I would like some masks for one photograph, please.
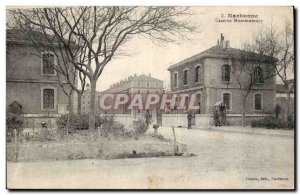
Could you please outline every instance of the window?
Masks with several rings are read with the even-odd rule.
[[[255,94],[254,97],[255,101],[254,99],[254,103],[255,105],[254,104],[255,110],[262,110],[262,95],[260,94]]]
[[[227,93],[224,93],[223,96],[223,101],[225,105],[227,110],[231,110],[230,108],[231,104],[230,106],[231,97],[231,94]]]
[[[54,89],[53,89],[45,88],[47,89],[43,89],[43,109],[52,109],[56,108],[54,106]]]
[[[156,88],[158,88],[158,83],[156,83]]]
[[[222,81],[230,81],[230,66],[228,65],[223,65],[222,68]]]
[[[138,82],[138,87],[140,87],[140,82]]]
[[[174,73],[174,81],[173,85],[174,87],[178,87],[178,73]]]
[[[49,75],[55,75],[55,71],[53,67],[53,66],[55,62],[54,58],[54,54],[46,53],[47,54],[43,54],[42,61],[42,74]]]
[[[254,68],[253,76],[254,82],[255,83],[263,83],[263,72],[261,67],[258,66]]]
[[[200,66],[197,66],[195,69],[195,81],[196,83],[201,81],[201,70]]]
[[[141,93],[139,89],[138,92],[139,95]]]
[[[184,85],[188,85],[188,70],[184,70],[184,76],[183,81],[184,79]]]
[[[150,83],[147,83],[147,87],[148,89],[150,85],[148,84]]]

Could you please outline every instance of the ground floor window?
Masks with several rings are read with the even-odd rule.
[[[254,104],[255,110],[261,110],[262,108],[262,95],[260,94],[255,94],[254,96],[255,106]]]
[[[55,109],[55,93],[56,93],[54,88],[43,88],[42,91],[42,109]]]
[[[229,93],[224,93],[223,96],[223,101],[225,105],[227,110],[232,110],[230,109],[231,107],[230,103],[231,101],[231,94]]]

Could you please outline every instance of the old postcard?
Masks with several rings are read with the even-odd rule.
[[[295,186],[295,128],[294,71],[295,65],[294,46],[294,10],[293,6],[261,7],[233,7],[111,6],[67,6],[63,7],[7,6],[6,11],[6,137],[7,189],[220,189],[227,190],[270,189],[293,190]]]

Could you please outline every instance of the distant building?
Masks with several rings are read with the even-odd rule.
[[[82,95],[81,104],[81,113],[84,114],[88,114],[90,111],[90,104],[91,92],[90,85],[88,82],[86,85],[86,89],[84,91]],[[96,114],[99,114],[100,110],[99,103],[98,105],[99,101],[100,92],[96,91],[95,105],[96,107]]]
[[[57,72],[48,64],[48,60],[52,60],[56,64],[56,57],[52,52],[46,53],[41,56],[33,46],[28,38],[29,31],[13,30],[7,30],[6,33],[6,108],[8,109],[14,105],[19,105],[21,109],[24,117],[32,118],[36,117],[38,118],[51,116],[52,117],[68,113],[69,108],[68,102],[68,98],[64,93],[58,82]],[[76,101],[73,101],[74,110],[76,108]]]
[[[188,58],[169,67],[171,82],[171,91],[173,94],[190,93],[197,93],[197,104],[200,110],[194,111],[197,114],[205,114],[210,117],[212,116],[214,108],[217,104],[222,104],[226,106],[226,113],[231,116],[240,117],[242,113],[242,94],[243,90],[240,89],[236,80],[233,75],[232,63],[241,63],[241,54],[247,52],[239,49],[231,48],[229,41],[225,41],[224,37],[221,33],[221,41],[216,45],[200,53]],[[263,81],[257,80],[248,96],[246,104],[246,116],[259,116],[266,112],[273,111],[275,106],[276,90],[275,77],[272,77]],[[257,66],[258,75],[262,75],[269,65],[265,63],[259,67]],[[252,60],[257,59],[259,55],[251,52]],[[252,63],[250,60],[246,62],[246,66]]]
[[[295,106],[294,97],[294,79],[290,79],[292,80],[289,80],[289,88],[285,88],[287,87],[283,84],[277,84],[276,87],[276,105],[278,105],[280,110],[280,117],[283,117],[283,115],[286,111],[286,107],[287,95],[289,89],[290,91],[290,105],[289,103],[290,113],[292,115],[294,115],[294,104]]]
[[[143,74],[138,76],[135,73],[134,76],[129,76],[127,79],[119,81],[120,82],[111,85],[109,89],[102,91],[101,94],[126,94],[129,96],[137,94],[162,94],[164,89],[163,86],[164,86],[164,82],[151,76],[151,74],[147,75]],[[128,105],[124,105],[121,109],[117,110],[112,110],[108,112],[119,113],[130,113],[131,111],[127,109]],[[134,110],[133,112],[141,113],[140,112],[142,111],[138,110]],[[100,94],[99,98],[99,100],[101,96]]]

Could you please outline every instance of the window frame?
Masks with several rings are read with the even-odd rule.
[[[54,65],[57,65],[57,58],[55,54],[53,53],[55,52],[49,51],[45,52],[41,52],[41,75],[48,76],[57,76],[57,72],[53,67],[54,71],[54,74],[45,74],[43,70],[44,68],[44,62],[43,58],[44,60],[44,55],[51,54],[49,55],[53,55],[54,59]]]
[[[230,92],[226,91],[228,92],[223,92],[222,95],[222,100],[225,104],[224,99],[224,94],[229,94],[230,96],[229,105],[230,103],[229,107],[230,108],[226,110],[228,111],[232,111],[232,92]]]
[[[263,74],[264,76],[263,68],[260,66],[256,66],[254,67],[253,76],[253,83],[256,84],[263,84],[264,83]],[[256,69],[259,69],[261,72],[261,77],[263,78],[257,79],[256,76]],[[256,82],[257,81],[259,82]]]
[[[173,83],[173,88],[178,88],[179,79],[178,75],[178,71],[175,71],[173,74],[173,81],[172,85]],[[176,76],[176,86],[175,83],[175,74]]]
[[[45,87],[41,87],[41,110],[53,111],[57,110],[57,88],[52,86],[43,86]],[[54,90],[54,108],[44,108],[44,90],[46,89],[50,89]]]
[[[188,80],[189,74],[189,68],[185,68],[184,70],[183,68],[183,86],[189,86],[189,78]],[[185,76],[185,72],[187,72],[186,79]],[[186,80],[186,84],[185,82]]]
[[[263,94],[261,92],[257,92],[253,94],[253,101],[254,99],[253,104],[253,110],[256,111],[262,111],[263,107]],[[260,107],[262,108],[259,110],[257,110],[255,104],[256,106],[256,97],[255,99],[256,95],[260,95],[261,97],[261,103],[260,101],[261,105]]]
[[[228,64],[223,64],[221,67],[221,75],[222,79],[221,77],[222,82],[230,82],[231,80],[231,66]],[[228,70],[229,69],[228,77],[229,75],[229,80],[225,80],[224,78],[228,78],[226,76],[226,72],[224,71]],[[228,67],[228,69],[224,68],[227,67]]]
[[[202,81],[202,73],[201,75],[202,71],[202,66],[199,64],[198,63],[195,67],[195,76],[194,80],[196,84],[203,82]],[[197,68],[201,69],[197,71]],[[197,81],[196,79],[197,77]]]

